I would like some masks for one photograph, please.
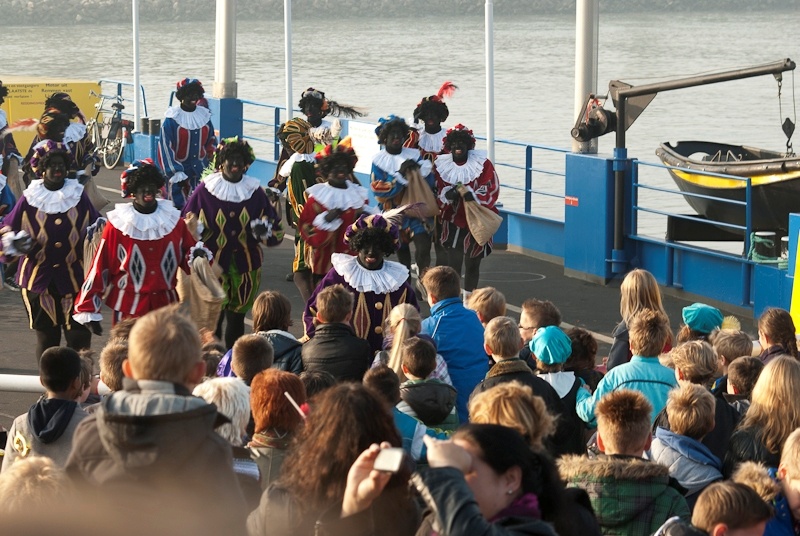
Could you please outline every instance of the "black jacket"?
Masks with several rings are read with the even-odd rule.
[[[429,427],[439,427],[450,415],[456,403],[457,393],[455,388],[443,382],[435,380],[406,382],[400,386],[401,399],[413,410],[419,420]],[[457,416],[454,421],[457,427]]]
[[[774,453],[769,450],[764,443],[761,436],[761,429],[753,427],[740,428],[735,431],[731,437],[723,462],[723,478],[729,479],[740,463],[747,461],[753,461],[772,468],[777,468],[780,461],[780,453]]]
[[[606,370],[609,371],[616,366],[629,362],[632,356],[630,349],[629,333],[628,328],[625,322],[621,321],[612,332],[612,336],[614,340],[610,349],[606,366]]]
[[[340,381],[361,381],[372,360],[372,352],[370,344],[365,340],[356,336],[354,330],[349,325],[341,323],[330,323],[317,326],[314,337],[302,346],[302,358],[304,370],[323,370],[329,372]]]
[[[266,332],[258,332],[257,334],[263,336],[272,344],[274,355],[273,368],[294,373],[298,375],[303,372],[302,353],[303,345],[293,337],[289,337],[279,330],[271,330]]]

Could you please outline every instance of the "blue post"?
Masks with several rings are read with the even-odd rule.
[[[280,124],[280,108],[275,106],[274,111],[274,116],[273,120],[274,130],[274,160],[277,161],[280,159],[281,145],[279,140],[278,135]]]
[[[527,215],[531,213],[532,179],[532,157],[533,147],[529,145],[526,148],[526,156],[525,179],[525,198],[524,211]]]
[[[226,138],[236,136],[242,136],[243,132],[243,103],[237,98],[212,98],[208,100],[210,109],[212,113],[212,121],[219,134],[218,139]]]

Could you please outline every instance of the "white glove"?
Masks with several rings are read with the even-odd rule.
[[[342,130],[342,126],[341,122],[338,118],[334,118],[331,122],[330,132],[333,139],[337,139],[340,135]]]

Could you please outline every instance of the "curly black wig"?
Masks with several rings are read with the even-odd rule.
[[[140,186],[147,184],[152,184],[157,190],[162,188],[165,184],[165,180],[164,176],[156,166],[152,165],[142,165],[127,175],[127,191],[132,195]]]
[[[79,115],[80,111],[77,105],[73,102],[68,94],[61,92],[57,92],[48,97],[45,102],[45,110],[55,109],[71,118]]]
[[[38,164],[37,169],[41,171],[42,175],[48,167],[54,158],[61,158],[64,163],[66,168],[69,169],[70,165],[70,160],[69,155],[66,151],[60,150],[53,150],[48,152],[40,158]]]
[[[410,128],[403,118],[396,117],[385,123],[381,126],[378,135],[378,143],[384,146],[390,132],[396,130],[400,133],[403,140],[407,139]]]
[[[430,98],[425,98],[418,104],[413,113],[414,122],[418,122],[421,118],[423,120],[428,116],[433,116],[440,122],[446,121],[449,116],[449,110],[446,104],[441,100]]]
[[[318,158],[316,165],[316,169],[317,173],[321,178],[326,179],[334,167],[342,164],[347,166],[351,173],[354,168],[358,159],[353,149],[339,145],[335,149],[331,149],[328,145],[321,153],[322,157]]]
[[[450,147],[453,142],[457,140],[460,140],[467,144],[468,150],[474,150],[476,143],[476,141],[470,131],[464,130],[450,130],[444,139],[443,144],[443,150],[446,152],[450,152]]]
[[[237,154],[243,158],[245,168],[248,168],[254,162],[255,158],[253,151],[249,144],[245,141],[237,138],[224,139],[218,147],[215,155],[214,162],[217,169],[221,169],[223,162]]]
[[[204,89],[200,81],[196,80],[194,82],[188,83],[176,89],[175,96],[179,101],[183,101],[192,91],[198,92],[201,98],[204,94]]]
[[[0,102],[1,104],[6,96],[7,98],[8,92],[9,94],[9,89],[3,85],[2,81],[0,81]]]
[[[63,135],[70,123],[70,117],[56,108],[50,108],[42,115],[36,128],[40,140],[49,139],[59,142],[62,141]]]
[[[357,108],[349,105],[339,103],[335,101],[326,98],[325,93],[314,88],[309,88],[301,94],[301,98],[298,103],[298,106],[303,112],[308,104],[315,103],[320,107],[323,117],[330,115],[337,117],[344,117],[353,118],[365,116],[365,113]]]
[[[386,258],[395,252],[395,243],[391,235],[386,229],[375,227],[368,227],[359,230],[352,234],[349,241],[349,246],[351,250],[357,252],[369,245],[376,244]]]

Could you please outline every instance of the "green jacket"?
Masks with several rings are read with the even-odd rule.
[[[650,536],[669,518],[677,516],[688,522],[692,515],[681,492],[671,485],[668,468],[644,459],[621,456],[601,456],[591,459],[585,456],[565,456],[559,462],[559,470],[568,487],[583,488],[588,494],[600,525],[602,534],[612,536]]]

